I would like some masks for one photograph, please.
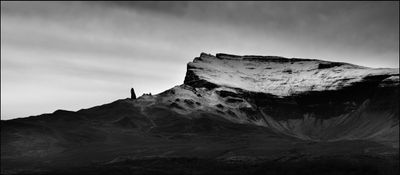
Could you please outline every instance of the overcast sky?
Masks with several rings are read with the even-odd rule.
[[[202,52],[214,54],[219,52],[243,55],[274,55],[288,57],[311,58],[345,62],[371,67],[399,67],[399,2],[5,2],[1,1],[1,119],[7,119],[49,113],[58,109],[77,110],[107,103],[130,96],[129,91],[133,86],[138,96],[144,93],[159,93],[183,82],[186,70],[186,64]]]

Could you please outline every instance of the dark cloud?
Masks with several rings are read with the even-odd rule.
[[[165,13],[202,21],[218,23],[226,23],[235,26],[247,26],[254,29],[263,30],[266,32],[278,32],[279,34],[290,35],[300,38],[313,38],[313,41],[328,42],[350,45],[354,47],[360,47],[380,52],[391,51],[398,51],[399,43],[399,2],[115,2],[115,4],[131,8]]]
[[[167,14],[180,16],[185,14],[190,2],[184,1],[108,1],[106,2],[99,2],[102,4],[106,6],[111,7],[132,8],[136,10],[150,10],[154,12],[165,13]]]

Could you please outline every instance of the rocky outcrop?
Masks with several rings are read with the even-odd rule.
[[[131,95],[131,99],[136,99],[136,95],[134,89],[132,87],[130,91]]]
[[[215,93],[222,102],[218,103],[216,111],[221,111],[223,104],[228,106],[222,109],[229,112],[225,113],[226,117],[235,121],[239,115],[240,120],[271,128],[276,131],[304,139],[321,140],[354,139],[377,139],[391,135],[389,139],[398,147],[398,130],[399,110],[398,105],[399,69],[370,68],[339,62],[334,62],[312,59],[287,58],[272,56],[241,56],[225,54],[210,55],[203,53],[192,62],[188,63],[188,68],[184,84],[197,89],[205,88],[210,93]],[[211,94],[209,98],[214,98]]]
[[[224,54],[211,55],[203,53],[187,65],[187,71],[184,84],[194,87],[203,87],[210,89],[223,86],[232,88],[236,88],[252,92],[266,93],[278,96],[290,96],[297,94],[319,91],[339,90],[347,87],[358,86],[360,83],[379,84],[382,80],[392,76],[399,76],[399,69],[381,69],[369,68],[346,63],[334,62],[312,59],[287,58],[272,56],[240,56]]]

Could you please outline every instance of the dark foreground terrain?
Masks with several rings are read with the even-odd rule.
[[[319,158],[312,160],[307,160],[287,161],[283,162],[277,161],[266,161],[260,160],[256,161],[242,160],[222,160],[210,159],[188,158],[153,158],[133,160],[129,159],[115,163],[101,164],[83,167],[32,172],[26,172],[26,174],[47,174],[62,175],[75,174],[98,175],[105,175],[109,174],[120,175],[137,174],[152,175],[175,174],[219,174],[240,175],[257,174],[280,175],[286,175],[297,174],[301,175],[320,174],[330,174],[373,175],[385,175],[398,174],[399,170],[398,165],[398,158],[388,159],[360,155],[356,157],[341,157]],[[18,174],[25,174],[23,171]]]
[[[210,115],[203,114],[201,118],[189,119],[162,108],[155,108],[151,110],[159,115],[153,120],[158,126],[153,128],[147,128],[132,120],[121,122],[92,121],[78,111],[72,118],[70,112],[60,111],[43,116],[2,122],[2,152],[1,163],[2,174],[133,174],[361,174],[398,174],[398,149],[382,144],[370,141],[357,140],[341,141],[307,141],[273,132],[267,128],[243,124],[238,124]],[[120,111],[129,100],[123,100],[106,105],[101,108],[113,108]],[[138,113],[129,114],[132,118]]]

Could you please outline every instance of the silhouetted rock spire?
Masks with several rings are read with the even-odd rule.
[[[131,88],[131,99],[136,99],[136,97],[135,92],[133,88]]]

